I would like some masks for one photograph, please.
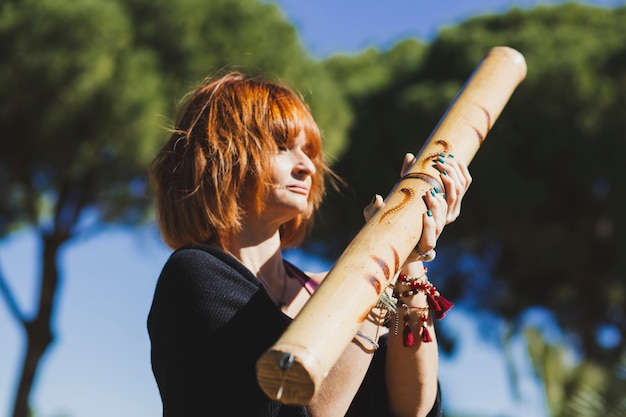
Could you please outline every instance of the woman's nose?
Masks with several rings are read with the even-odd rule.
[[[296,165],[296,169],[300,172],[305,172],[310,175],[314,175],[316,172],[316,168],[314,163],[306,153],[299,149],[298,156],[298,160]]]

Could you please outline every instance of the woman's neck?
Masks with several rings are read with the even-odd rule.
[[[244,227],[244,231],[232,237],[226,250],[235,257],[255,275],[262,278],[271,285],[275,281],[281,281],[284,274],[284,266],[282,262],[282,257],[280,235],[277,229],[273,234],[263,235],[246,232]]]

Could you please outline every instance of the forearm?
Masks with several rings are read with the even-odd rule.
[[[386,381],[392,413],[397,417],[412,416],[426,416],[432,408],[437,394],[438,366],[438,347],[432,318],[428,311],[427,295],[419,291],[416,295],[402,297],[398,302],[398,317],[392,316],[391,320],[386,365]],[[403,267],[401,274],[418,277],[424,274],[424,268],[422,262],[410,262]],[[409,306],[409,325],[415,340],[415,346],[405,346],[403,337],[406,316],[406,309],[403,305]],[[421,340],[422,332],[427,332],[431,340],[427,342]],[[425,313],[427,317],[424,330],[422,326]],[[396,288],[403,290],[402,285],[398,282]]]
[[[322,384],[307,408],[311,416],[320,417],[335,417],[345,415],[349,408],[369,368],[376,346],[372,341],[377,343],[380,327],[371,320],[366,320],[359,330],[365,337],[357,335],[347,347]]]

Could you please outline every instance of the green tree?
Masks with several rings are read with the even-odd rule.
[[[42,358],[54,338],[53,320],[60,280],[57,255],[60,247],[83,230],[81,222],[88,211],[102,220],[135,221],[147,203],[142,173],[159,134],[154,115],[162,111],[162,97],[151,56],[131,48],[132,31],[127,18],[114,3],[95,1],[24,0],[19,2],[4,2],[0,7],[0,45],[3,61],[0,72],[0,130],[3,136],[0,145],[0,236],[21,227],[32,227],[41,240],[39,291],[33,315],[29,316],[20,309],[7,284],[0,275],[2,293],[15,319],[24,327],[26,342],[20,377],[15,393],[13,417],[23,417],[28,414],[28,399]]]
[[[290,84],[304,95],[324,133],[325,147],[332,159],[340,156],[345,148],[347,127],[351,119],[351,111],[338,86],[339,82],[329,76],[323,67],[311,59],[301,45],[294,27],[285,18],[276,4],[254,0],[215,0],[208,2],[204,0],[125,0],[137,34],[135,41],[139,47],[148,47],[156,56],[168,90],[168,97],[179,97],[190,89],[200,79],[223,70],[239,70],[252,75],[270,76]]]
[[[572,4],[557,7],[539,7],[528,12],[514,10],[505,15],[476,18],[443,33],[433,45],[433,68],[442,68],[436,62],[452,62],[453,57],[466,56],[465,65],[460,59],[450,69],[450,77],[480,56],[480,49],[499,44],[509,45],[523,52],[528,62],[528,76],[515,94],[475,161],[472,170],[475,180],[465,207],[464,218],[448,237],[479,244],[472,247],[476,255],[490,258],[492,284],[478,302],[515,322],[528,306],[543,306],[553,313],[564,332],[574,333],[584,358],[612,367],[620,357],[626,345],[626,321],[624,317],[626,264],[620,254],[625,251],[626,237],[622,215],[625,209],[626,197],[620,158],[626,147],[624,143],[626,80],[626,7],[612,10]],[[613,345],[603,344],[597,333],[608,326],[621,334],[621,339]],[[454,280],[460,288],[463,278],[457,273]]]
[[[286,23],[276,6],[251,0],[205,2],[196,0],[164,1],[113,1],[22,0],[3,2],[0,6],[0,51],[4,60],[0,71],[0,128],[3,136],[0,146],[0,237],[25,226],[34,229],[40,237],[42,246],[40,286],[35,312],[32,317],[26,315],[16,301],[6,279],[0,273],[0,291],[12,314],[25,330],[26,348],[14,402],[13,417],[25,417],[28,413],[28,400],[43,356],[54,337],[54,315],[61,279],[58,262],[59,248],[90,227],[96,228],[112,222],[137,223],[151,213],[145,172],[148,164],[167,135],[165,128],[171,123],[177,99],[204,76],[224,68],[240,69],[250,73],[275,75],[291,83],[309,97],[309,101],[322,110],[318,117],[327,134],[328,144],[338,155],[350,113],[332,78],[324,75],[323,68],[306,57],[291,26]]]
[[[353,237],[352,233],[363,225],[362,216],[358,215],[375,193],[385,195],[397,178],[404,152],[418,149],[425,138],[426,130],[414,119],[426,116],[426,112],[417,110],[409,104],[411,94],[420,94],[421,86],[405,94],[401,90],[414,75],[416,69],[422,66],[429,46],[414,40],[407,40],[397,44],[392,50],[382,53],[372,48],[357,56],[336,55],[326,60],[324,64],[330,73],[341,83],[344,93],[348,97],[355,116],[349,130],[349,145],[344,158],[340,158],[333,167],[348,183],[349,187],[342,190],[343,194],[332,193],[327,197],[313,241],[324,240],[324,245],[318,247],[321,255],[334,259]]]
[[[554,417],[618,417],[626,414],[626,403],[623,399],[623,394],[626,387],[626,356],[621,358],[615,369],[607,369],[589,360],[579,360],[572,348],[560,342],[552,343],[547,342],[539,329],[528,327],[523,331],[535,374],[539,381],[544,385],[549,413]]]
[[[386,194],[398,178],[398,168],[404,151],[417,151],[484,53],[493,46],[508,45],[524,53],[528,64],[528,75],[511,99],[471,166],[474,181],[466,198],[461,219],[447,229],[438,245],[448,253],[445,266],[435,261],[430,270],[441,287],[452,299],[464,299],[475,307],[496,312],[517,327],[521,313],[530,306],[542,306],[554,313],[562,329],[575,335],[584,357],[612,367],[626,345],[626,322],[624,314],[626,287],[625,232],[623,218],[626,200],[621,158],[625,151],[626,104],[626,8],[606,9],[571,3],[556,7],[540,7],[527,11],[514,9],[504,15],[481,16],[442,31],[415,66],[392,72],[389,82],[374,86],[368,94],[355,95],[355,115],[347,156],[335,166],[363,201],[331,201],[324,209],[341,219],[319,233],[334,235],[335,249],[342,248],[362,222],[355,214],[376,193]],[[622,337],[612,345],[603,344],[597,333],[604,328],[614,328]],[[378,54],[380,65],[384,66],[385,56],[391,52]]]

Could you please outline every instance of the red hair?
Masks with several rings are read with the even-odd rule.
[[[154,159],[150,172],[155,191],[157,219],[164,242],[173,249],[193,243],[213,243],[225,248],[232,233],[240,231],[243,211],[240,201],[243,194],[252,193],[255,211],[262,211],[270,183],[270,155],[274,155],[280,148],[293,146],[299,134],[304,131],[306,152],[315,166],[307,210],[280,227],[281,241],[284,247],[300,244],[312,222],[313,214],[321,202],[325,190],[324,177],[330,171],[323,158],[320,131],[302,97],[291,90],[275,82],[254,78],[235,72],[218,78],[205,80],[191,95],[179,116],[171,137]]]

